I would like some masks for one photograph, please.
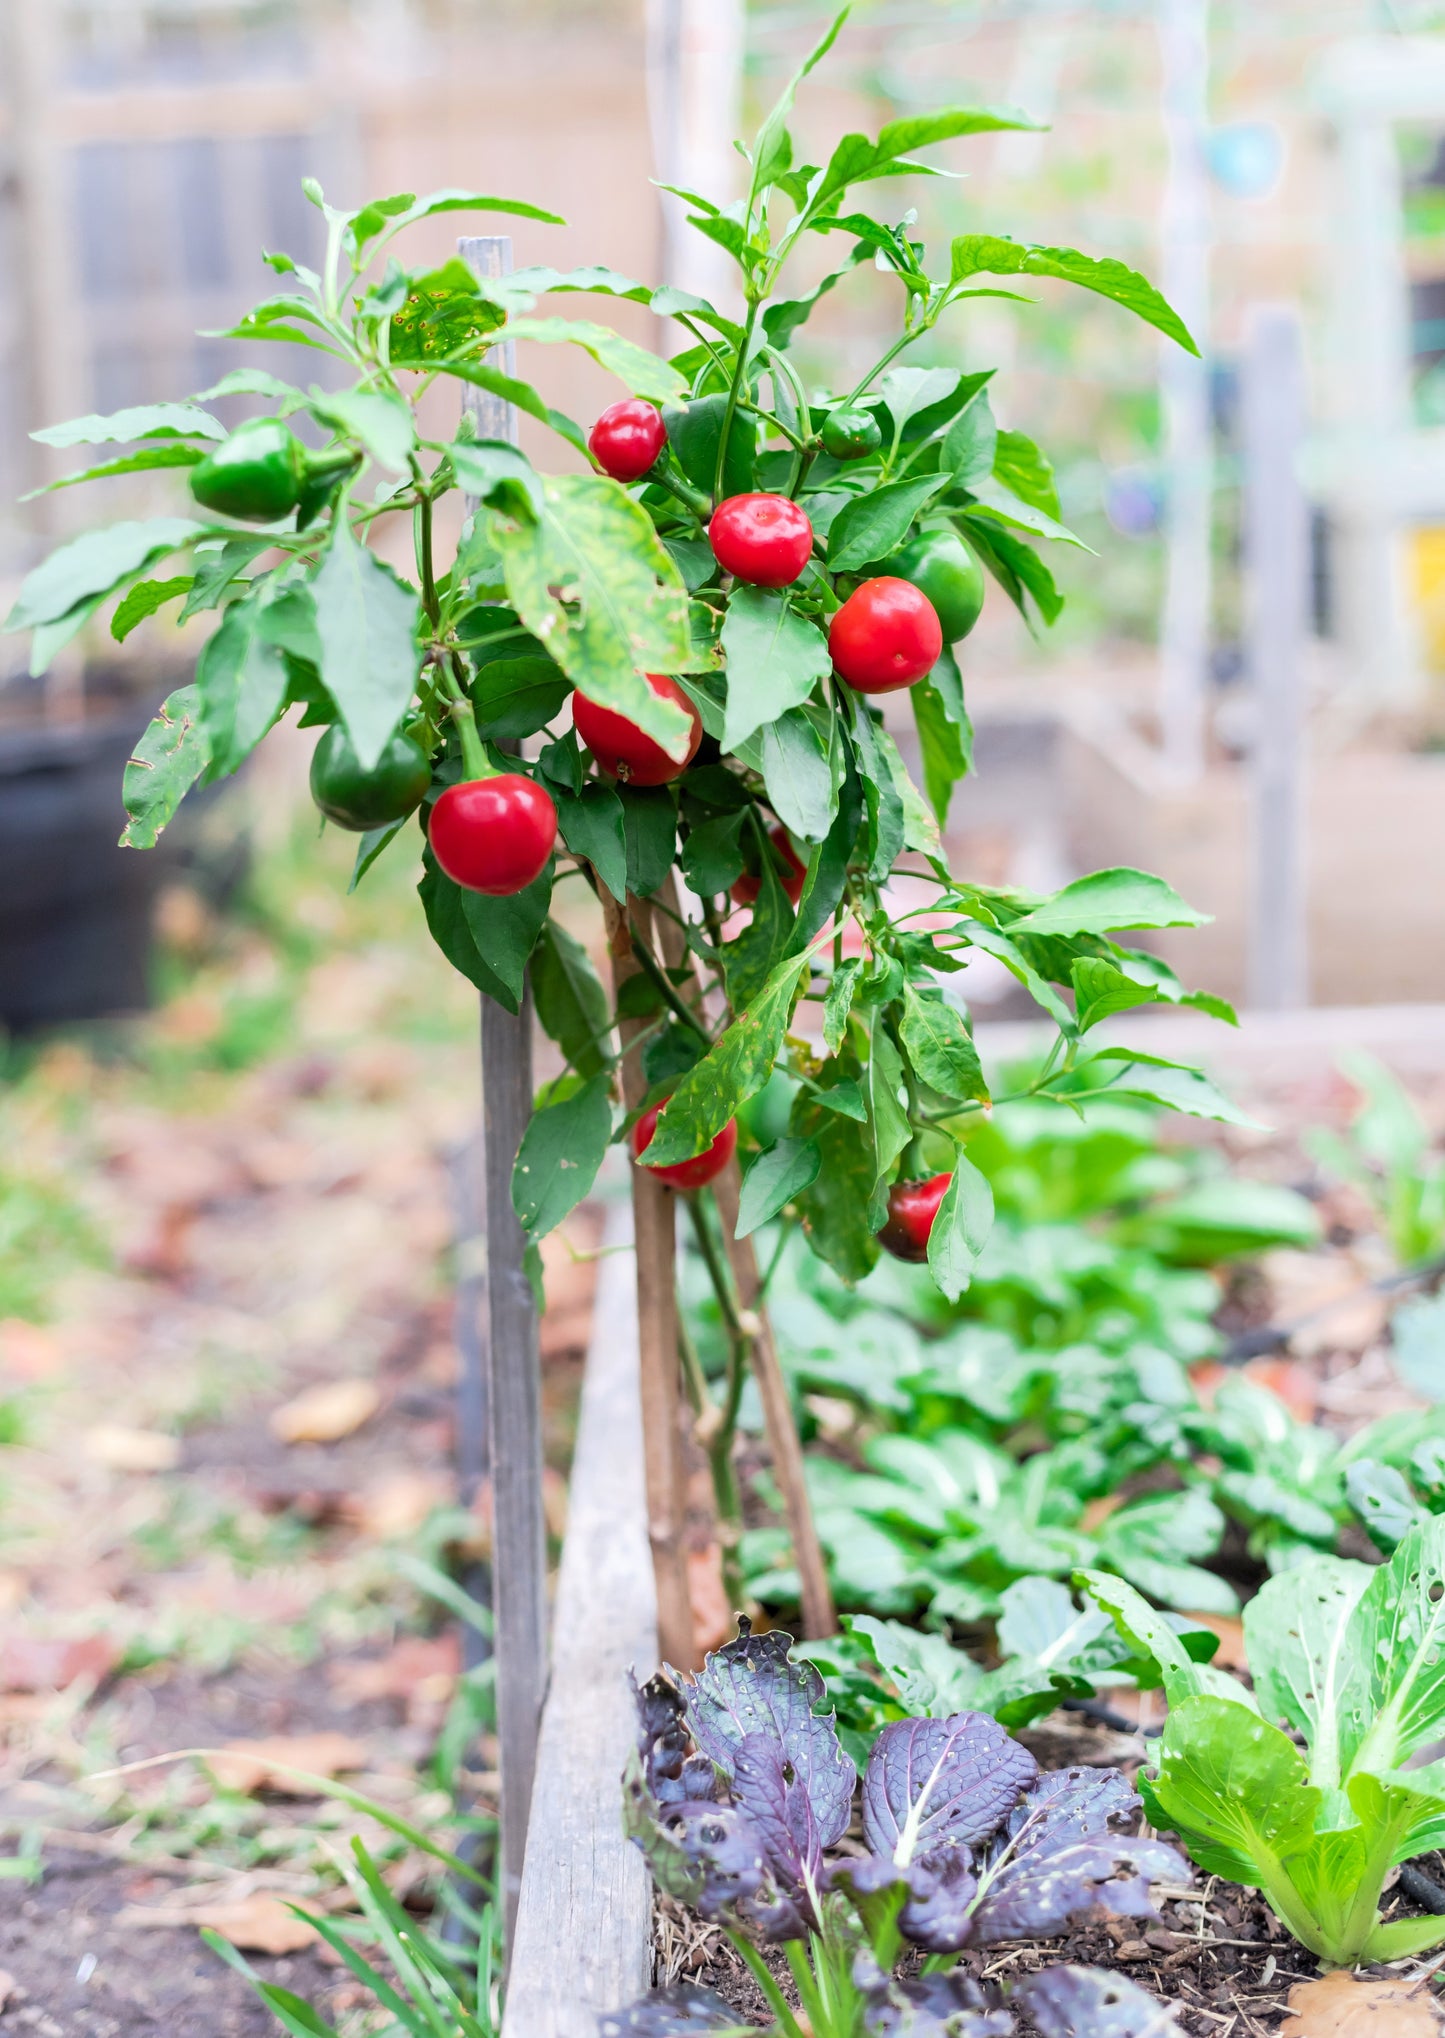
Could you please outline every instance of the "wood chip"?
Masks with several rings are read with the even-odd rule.
[[[256,1893],[234,1902],[213,1904],[191,1914],[197,1927],[209,1927],[240,1949],[274,1955],[295,1952],[316,1942],[319,1936],[314,1927],[298,1917],[277,1898],[267,1893]]]
[[[306,1390],[271,1413],[271,1431],[285,1444],[334,1442],[354,1433],[377,1412],[381,1397],[375,1383],[355,1378],[326,1383]]]
[[[180,1444],[177,1438],[164,1433],[102,1423],[83,1432],[81,1443],[82,1454],[92,1462],[113,1470],[141,1474],[155,1473],[174,1469],[180,1458]]]
[[[288,1796],[312,1797],[318,1794],[314,1786],[287,1771],[299,1771],[329,1779],[347,1771],[363,1769],[369,1757],[365,1744],[353,1737],[339,1732],[323,1732],[307,1735],[236,1741],[206,1757],[207,1766],[219,1787],[250,1795],[263,1788]]]
[[[1296,1985],[1289,1991],[1288,2006],[1292,2014],[1280,2028],[1279,2038],[1438,2038],[1443,2026],[1435,2000],[1422,1982],[1364,1979],[1342,1970]]]

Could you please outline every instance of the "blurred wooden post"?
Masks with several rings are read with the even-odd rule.
[[[1252,755],[1253,854],[1248,984],[1249,1002],[1255,1009],[1295,1009],[1308,1001],[1305,841],[1303,795],[1305,715],[1303,655],[1308,625],[1309,555],[1308,511],[1297,471],[1306,420],[1299,316],[1291,306],[1258,305],[1248,321],[1242,385],[1248,661],[1255,713]]]
[[[530,984],[514,1017],[485,995],[480,1001],[489,1331],[487,1358],[493,1513],[493,1610],[501,1806],[500,1893],[507,1956],[514,1940],[547,1664],[546,1542],[542,1497],[543,1463],[537,1311],[524,1264],[525,1239],[510,1198],[512,1166],[533,1106]],[[469,388],[463,406],[476,422],[478,437],[516,441],[513,407],[487,392]],[[513,267],[510,236],[461,237],[458,251],[477,275],[505,275]],[[503,349],[505,370],[514,370],[509,342]]]
[[[684,1537],[686,1499],[676,1293],[675,1194],[641,1167],[629,1168],[634,1218],[647,1527],[656,1584],[658,1645],[661,1658],[679,1667],[691,1666],[696,1656]],[[615,993],[640,970],[632,947],[632,928],[645,940],[652,934],[652,914],[646,902],[629,895],[625,912],[602,887],[601,893]],[[639,1106],[648,1086],[634,1039],[649,1027],[646,1019],[622,1019],[619,1029],[623,1046],[622,1085],[628,1110]]]

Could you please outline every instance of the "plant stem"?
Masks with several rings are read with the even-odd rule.
[[[434,576],[433,533],[433,508],[431,496],[424,487],[418,463],[414,461],[419,492],[416,512],[418,523],[418,566],[422,584],[422,602],[428,617],[434,627],[438,624],[440,611]]]
[[[840,407],[847,408],[858,400],[873,380],[906,346],[919,337],[927,327],[907,328],[900,337],[866,373]]]
[[[713,1042],[703,1023],[685,1004],[634,926],[630,929],[633,949],[642,970],[674,1015],[710,1048]]]
[[[730,1942],[748,1967],[783,2030],[786,2038],[806,2038],[803,2030],[771,1972],[755,1947],[739,1933],[728,1932]]]
[[[759,310],[759,301],[750,294],[744,331],[738,349],[720,436],[714,476],[713,498],[714,508],[722,496],[726,459],[743,380],[745,375],[749,349]]]

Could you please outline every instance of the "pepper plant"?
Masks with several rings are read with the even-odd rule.
[[[423,909],[439,947],[483,993],[516,1012],[529,969],[538,1016],[566,1064],[540,1101],[516,1161],[514,1204],[534,1242],[568,1216],[616,1139],[663,1180],[692,1195],[733,1161],[737,1113],[783,1057],[799,1085],[786,1132],[747,1154],[740,1232],[791,1205],[818,1255],[852,1282],[886,1249],[925,1261],[947,1297],[964,1288],[990,1227],[992,1192],[961,1137],[992,1104],[959,989],[972,956],[1001,960],[1058,1025],[1054,1048],[1026,1088],[1076,1110],[1123,1093],[1215,1118],[1231,1108],[1192,1067],[1095,1041],[1098,1024],[1126,1007],[1187,997],[1166,968],[1115,935],[1199,920],[1164,881],[1129,869],[1094,873],[1047,898],[974,884],[950,870],[939,835],[972,749],[956,646],[978,618],[986,573],[1031,622],[1054,620],[1061,600],[1038,543],[1068,543],[1048,460],[1026,435],[995,423],[989,367],[962,366],[944,333],[979,297],[1021,297],[996,279],[1058,278],[1106,297],[1193,352],[1189,332],[1146,279],[1116,261],[970,231],[930,264],[908,212],[864,208],[856,194],[931,170],[919,148],[1030,123],[992,108],[948,108],[843,137],[820,167],[796,160],[787,123],[796,87],[837,38],[843,10],[746,149],[748,193],[728,207],[686,192],[692,225],[736,260],[742,314],[598,267],[481,278],[459,259],[407,269],[395,249],[406,228],[450,211],[553,217],[521,202],[450,191],[338,210],[308,181],[327,228],[321,269],[266,255],[281,284],[226,336],[313,350],[337,386],[304,388],[248,366],[191,399],[80,419],[36,434],[50,445],[131,446],[55,486],[168,467],[190,485],[191,511],[91,531],[61,546],[27,578],[6,627],[32,630],[38,670],[109,601],[117,640],[157,613],[215,617],[192,682],[170,696],[141,738],[124,778],[128,846],[152,846],[191,785],[227,777],[283,717],[320,731],[311,784],[322,813],[358,836],[354,883],[420,818]],[[888,281],[899,316],[879,356],[846,392],[805,389],[792,346],[814,307],[868,263]],[[508,342],[584,347],[629,391],[585,433],[494,352]],[[439,382],[502,399],[557,434],[576,471],[549,473],[463,417],[452,437],[430,438],[418,406]],[[630,926],[634,973],[612,999],[550,903],[565,883],[585,886]],[[667,361],[595,322],[537,312],[539,299],[584,294],[637,302],[675,323],[686,343]],[[708,1423],[723,1513],[736,1512],[726,1460],[749,1335],[733,1296],[734,1368]],[[837,266],[793,295],[787,269],[804,244],[837,247]],[[437,506],[456,491],[472,499],[454,557],[439,556]],[[642,1100],[619,1110],[617,1022],[646,1080]],[[922,784],[915,784],[882,701],[906,695]],[[267,411],[229,432],[206,405],[225,396],[259,398]],[[708,1208],[696,1210],[722,1289],[728,1281]],[[900,909],[889,888],[908,872],[924,902]],[[391,564],[398,530],[410,530],[413,571]]]

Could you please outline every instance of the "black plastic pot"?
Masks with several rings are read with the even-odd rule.
[[[73,727],[55,726],[0,730],[0,1026],[15,1033],[133,1011],[148,1004],[154,906],[160,886],[186,869],[188,828],[179,822],[155,850],[137,851],[116,846],[126,819],[120,790],[125,764],[147,719],[145,707],[132,706]]]

